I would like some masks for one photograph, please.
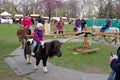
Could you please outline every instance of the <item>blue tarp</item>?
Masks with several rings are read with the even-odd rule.
[[[103,26],[105,23],[106,19],[86,19],[86,22],[88,26],[92,27],[94,25],[99,26]],[[120,30],[120,21],[115,19],[113,21],[112,19],[111,26],[114,27],[118,27]]]

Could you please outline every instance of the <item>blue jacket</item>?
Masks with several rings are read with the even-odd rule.
[[[111,23],[111,20],[106,20],[106,22],[105,26],[106,26],[110,27]]]
[[[79,20],[78,18],[75,22],[76,27],[79,27],[81,24],[80,18]]]

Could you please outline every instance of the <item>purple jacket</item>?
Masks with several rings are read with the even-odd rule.
[[[44,39],[44,32],[43,34],[42,30],[40,30],[37,28],[35,28],[34,31],[34,40],[38,42],[45,40]]]

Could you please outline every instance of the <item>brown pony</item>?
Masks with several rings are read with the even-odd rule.
[[[33,29],[31,28],[30,34],[29,36],[29,32],[27,28],[25,27],[23,28],[19,28],[17,31],[17,35],[20,42],[22,42],[22,49],[24,49],[24,39],[25,41],[29,38],[33,38],[34,34],[33,36]],[[42,29],[43,33],[45,32],[44,28]]]
[[[27,35],[29,34],[29,30],[28,32],[27,28],[23,27],[25,28],[19,28],[17,31],[17,35],[20,42],[22,42],[22,50],[24,47],[24,40],[27,40]]]
[[[40,61],[41,59],[43,63],[43,70],[44,72],[48,72],[46,65],[47,65],[47,61],[48,57],[58,56],[59,58],[62,54],[60,49],[61,47],[61,42],[60,42],[57,40],[52,40],[54,41],[46,42],[44,44],[44,48],[43,45],[40,45],[40,48],[39,46],[36,52],[35,51],[35,56],[32,57],[35,57],[36,61],[35,69],[37,69]],[[33,42],[28,40],[25,45],[24,54],[25,58],[27,62],[27,64],[31,64],[31,59],[30,61],[31,56],[31,52],[30,47],[32,43]]]

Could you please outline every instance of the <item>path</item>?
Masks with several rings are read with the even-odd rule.
[[[21,49],[21,46],[19,47],[14,51],[11,53],[11,57],[7,58],[4,59],[7,64],[13,69],[11,70],[14,70],[16,74],[20,76],[21,75],[27,74],[28,73],[32,73],[27,77],[22,80],[107,80],[108,75],[106,74],[93,74],[82,72],[77,71],[68,69],[61,67],[56,66],[48,62],[48,66],[47,64],[49,72],[47,73],[43,73],[42,69],[42,65],[40,64],[38,69],[36,72],[34,69],[35,60],[33,57],[32,60],[33,61],[31,65],[26,64],[23,54],[23,49]]]

